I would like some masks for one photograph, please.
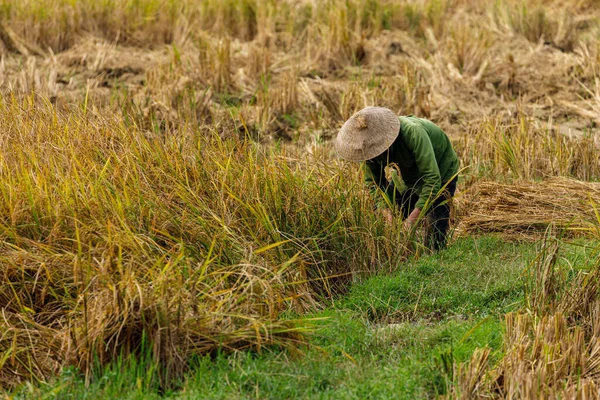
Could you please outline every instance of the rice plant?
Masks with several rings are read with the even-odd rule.
[[[148,381],[167,388],[181,376],[194,356],[245,349],[260,351],[267,346],[291,349],[309,342],[314,323],[304,316],[348,290],[349,284],[369,274],[394,270],[410,255],[414,244],[400,226],[385,226],[373,209],[357,167],[338,161],[328,143],[345,119],[364,106],[377,105],[431,119],[450,134],[463,165],[458,196],[458,236],[494,231],[514,240],[539,239],[550,224],[559,227],[568,236],[598,237],[598,151],[598,11],[593,2],[492,1],[254,0],[101,0],[4,0],[0,2],[0,260],[0,382],[5,388],[30,379],[46,380],[68,365],[86,374],[88,384],[105,365],[119,365],[130,356],[152,366]],[[572,278],[555,264],[554,248],[541,248],[539,263],[530,271],[526,313],[507,315],[506,356],[498,365],[486,349],[475,352],[469,365],[453,366],[450,358],[444,363],[457,396],[491,395],[491,387],[500,387],[503,395],[569,396],[590,391],[595,373],[596,271]],[[552,349],[558,357],[535,365],[543,383],[533,388],[533,375],[522,370],[541,359],[540,346]],[[579,367],[591,372],[577,382],[573,372]],[[561,335],[545,337],[555,328]],[[555,376],[561,387],[545,378]]]

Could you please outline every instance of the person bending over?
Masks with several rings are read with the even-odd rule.
[[[367,107],[358,112],[345,122],[335,140],[336,151],[344,159],[362,163],[366,183],[387,223],[393,223],[392,207],[399,206],[404,220],[404,227],[411,230],[424,215],[426,222],[425,246],[437,251],[445,247],[449,225],[450,205],[456,189],[459,161],[448,137],[438,126],[428,120],[411,115],[399,117],[389,109],[381,107]]]

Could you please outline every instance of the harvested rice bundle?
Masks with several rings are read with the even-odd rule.
[[[525,239],[538,239],[550,224],[554,224],[557,228],[566,230],[573,235],[598,234],[600,229],[600,183],[584,182],[566,178],[554,178],[539,182],[523,182],[508,184],[486,181],[475,184],[458,198],[458,210],[460,221],[457,229],[461,234],[477,232],[499,232],[512,237],[519,237]]]

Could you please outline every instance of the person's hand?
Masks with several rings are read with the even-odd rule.
[[[418,220],[418,219],[420,215],[420,209],[415,208],[411,213],[406,219],[404,222],[403,226],[405,230],[411,230]]]
[[[387,208],[385,208],[381,210],[384,220],[388,225],[392,225],[393,221],[393,215],[391,209]]]

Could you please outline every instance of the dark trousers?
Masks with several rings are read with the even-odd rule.
[[[450,212],[451,202],[456,190],[457,178],[455,178],[448,183],[442,195],[435,199],[433,203],[427,211],[426,217],[425,246],[434,250],[439,250],[445,248],[447,239],[447,235],[449,227]],[[413,190],[409,189],[400,198],[398,202],[402,212],[403,217],[407,218],[414,209],[419,197],[417,193]]]

